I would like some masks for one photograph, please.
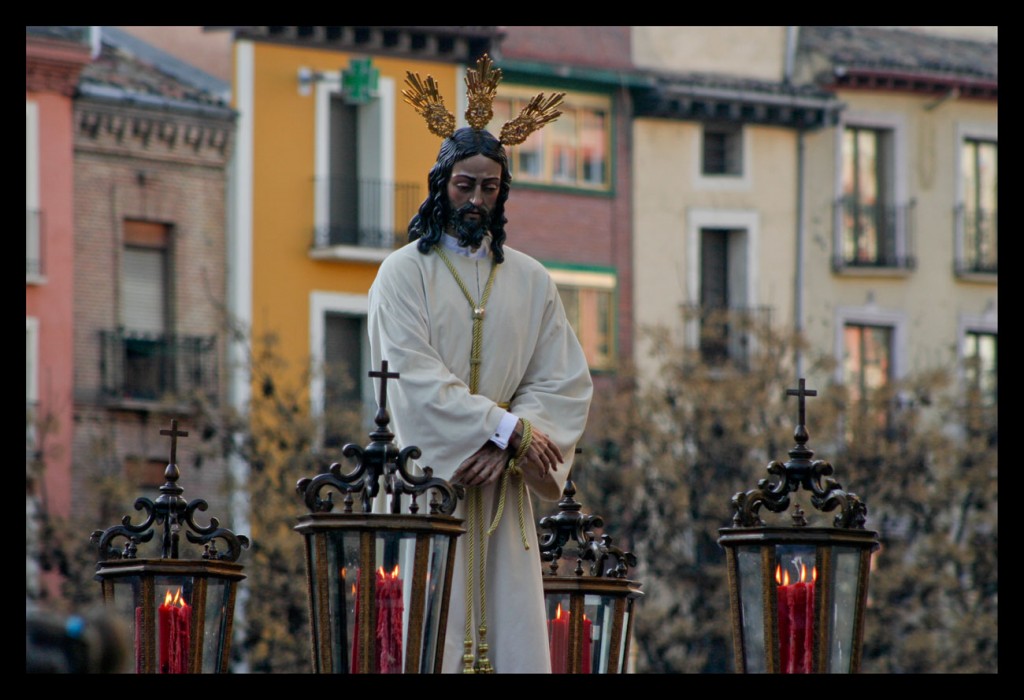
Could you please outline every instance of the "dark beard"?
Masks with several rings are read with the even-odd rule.
[[[489,229],[490,219],[490,211],[483,207],[479,207],[468,202],[457,210],[453,211],[450,217],[450,225],[457,236],[459,245],[475,249],[481,245],[485,236]],[[467,219],[466,216],[471,213],[475,213],[480,216],[476,219]]]

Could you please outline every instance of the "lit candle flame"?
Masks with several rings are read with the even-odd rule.
[[[783,570],[780,566],[776,566],[776,572],[775,576],[776,582],[780,585],[790,585],[790,578],[788,570]]]
[[[796,582],[803,583],[809,582],[812,583],[816,582],[817,576],[817,568],[812,566],[809,581],[806,564],[801,563],[793,565],[798,566],[799,577]],[[775,575],[776,582],[780,585],[790,585],[790,576],[788,570],[782,569],[781,565],[777,565]]]
[[[556,609],[556,620],[560,619],[562,615],[562,610],[561,605],[559,602]]]

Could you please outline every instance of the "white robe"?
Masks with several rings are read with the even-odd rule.
[[[415,445],[423,451],[418,465],[432,467],[435,476],[450,480],[457,467],[490,439],[506,411],[497,404],[510,401],[509,411],[550,436],[566,459],[552,477],[527,479],[528,487],[546,501],[558,500],[588,415],[593,386],[584,353],[566,318],[557,289],[541,263],[506,246],[504,262],[499,265],[485,312],[478,394],[469,394],[472,309],[452,274],[436,252],[424,255],[411,243],[387,256],[370,290],[368,322],[373,366],[378,369],[383,359],[401,378],[389,381],[387,406],[399,448]],[[496,673],[550,673],[550,667],[540,563],[534,513],[527,495],[525,507],[526,536],[530,549],[524,550],[517,511],[517,493],[511,480],[501,524],[487,542],[487,611],[489,656]],[[461,672],[465,633],[465,562],[467,537],[459,538],[443,661],[445,672]],[[480,302],[491,268],[491,256],[475,259],[446,251],[475,302]],[[497,500],[498,481],[483,488],[484,528],[490,525]],[[465,500],[460,500],[455,516],[465,518]]]

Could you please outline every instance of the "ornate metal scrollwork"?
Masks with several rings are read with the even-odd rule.
[[[805,389],[805,380],[801,377],[798,390],[787,390],[787,395],[794,395],[799,397],[799,422],[794,432],[795,445],[789,452],[790,460],[784,463],[777,461],[770,462],[767,468],[770,478],[760,480],[756,489],[735,494],[732,499],[734,509],[733,524],[737,527],[764,526],[758,512],[762,506],[775,513],[784,512],[790,505],[791,500],[789,494],[802,487],[811,494],[811,504],[820,511],[827,512],[840,508],[834,519],[834,526],[851,529],[863,529],[866,521],[867,506],[854,494],[846,492],[838,482],[830,477],[834,470],[828,461],[811,459],[815,453],[807,447],[809,435],[804,424],[805,418],[805,396],[816,396],[816,391]]]
[[[605,526],[603,519],[599,516],[580,513],[582,506],[574,498],[576,489],[570,475],[563,490],[563,497],[558,503],[559,513],[553,516],[546,516],[540,519],[538,525],[549,532],[539,534],[540,560],[549,563],[549,571],[552,576],[557,574],[560,559],[575,554],[577,562],[573,573],[577,576],[584,575],[583,562],[590,560],[589,575],[616,578],[625,578],[629,567],[636,567],[637,559],[634,554],[612,545],[612,538],[605,533],[598,539],[592,529]],[[604,569],[606,562],[614,557],[614,566]]]
[[[370,371],[369,376],[382,378],[378,409],[375,419],[376,429],[370,433],[371,442],[364,448],[351,443],[344,446],[342,452],[345,457],[355,458],[355,469],[346,474],[339,463],[332,463],[326,472],[313,477],[300,479],[295,487],[311,512],[330,512],[334,509],[333,492],[338,491],[344,494],[344,513],[351,513],[355,493],[361,496],[363,512],[369,512],[373,500],[379,493],[380,481],[383,476],[385,492],[391,496],[389,511],[395,515],[401,511],[401,495],[406,494],[410,496],[409,512],[416,513],[420,510],[416,498],[420,495],[432,490],[434,496],[429,505],[430,513],[452,515],[457,503],[455,490],[448,481],[434,477],[431,467],[424,467],[422,475],[412,473],[408,467],[409,460],[416,460],[422,455],[419,447],[411,446],[399,450],[393,441],[394,436],[388,428],[390,418],[386,408],[387,380],[400,377],[398,373],[388,371],[388,362],[384,360],[380,371]]]
[[[180,472],[175,462],[177,438],[189,435],[177,429],[177,420],[172,420],[171,430],[161,430],[159,434],[170,436],[172,440],[170,461],[165,470],[165,482],[160,488],[160,495],[155,501],[144,497],[137,498],[133,507],[138,511],[147,511],[145,521],[133,525],[129,515],[124,516],[121,523],[105,530],[97,530],[91,533],[91,541],[98,546],[102,559],[137,559],[139,545],[153,540],[156,527],[163,526],[161,537],[161,558],[178,559],[180,537],[183,527],[188,542],[205,545],[203,558],[233,562],[239,558],[242,549],[249,547],[249,539],[220,526],[219,521],[211,517],[209,526],[199,525],[194,518],[196,511],[207,511],[208,503],[200,498],[187,503],[182,496],[184,490],[178,483]],[[126,538],[125,546],[120,550],[112,546],[112,542],[119,537]],[[227,551],[219,552],[215,540],[224,540]]]

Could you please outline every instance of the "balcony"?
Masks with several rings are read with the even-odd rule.
[[[834,245],[833,268],[835,272],[878,269],[911,271],[917,266],[914,253],[913,218],[913,202],[897,206],[866,203],[849,197],[844,197],[834,202],[833,207],[836,240]]]
[[[214,401],[218,395],[218,365],[215,336],[180,336],[133,333],[119,329],[114,331],[101,331],[101,393],[108,400],[149,402],[180,401],[197,392]]]
[[[43,265],[43,245],[41,219],[41,211],[34,209],[27,209],[26,214],[26,278],[28,282],[37,282],[42,280],[45,272]]]
[[[766,306],[725,308],[705,306],[697,304],[684,304],[682,310],[687,329],[687,337],[693,341],[692,346],[699,349],[701,361],[709,366],[723,366],[730,365],[743,369],[749,369],[753,346],[758,338],[764,338],[771,324],[771,308]]]
[[[406,242],[408,222],[417,211],[422,201],[422,188],[417,184],[341,177],[328,177],[316,179],[317,201],[326,203],[325,211],[319,211],[313,235],[313,258],[363,259],[370,250],[370,257],[380,257]]]
[[[997,209],[988,210],[973,207],[968,208],[961,204],[954,209],[955,230],[954,235],[954,273],[962,277],[978,276],[989,277],[997,274],[998,260],[998,224]]]

